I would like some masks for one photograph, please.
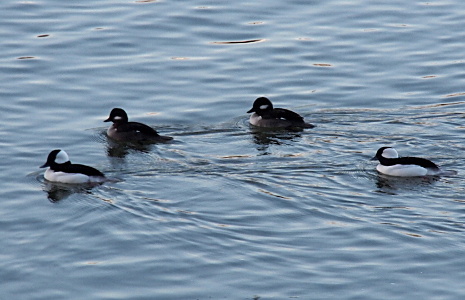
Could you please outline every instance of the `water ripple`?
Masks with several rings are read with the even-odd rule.
[[[299,298],[386,299],[462,298],[463,290],[464,175],[463,56],[464,1],[421,3],[396,0],[377,4],[369,1],[251,1],[199,3],[180,1],[68,1],[44,0],[40,2],[0,2],[0,16],[3,27],[0,81],[2,120],[0,133],[3,158],[1,215],[2,251],[0,298],[69,299],[218,299]],[[65,148],[73,162],[91,165],[122,181],[95,186],[71,186],[46,183],[39,168],[52,148]],[[389,178],[376,173],[376,163],[369,160],[380,146],[395,146],[401,155],[428,157],[447,169],[457,170],[459,175],[436,178]],[[115,144],[106,137],[102,121],[112,107],[124,107],[135,120],[154,126],[160,133],[175,137],[172,143],[147,145]],[[256,97],[268,96],[276,106],[296,110],[317,127],[297,132],[261,130],[249,126],[246,112]]]

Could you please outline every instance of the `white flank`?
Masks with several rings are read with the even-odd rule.
[[[55,172],[49,168],[45,171],[44,176],[44,178],[48,180],[48,181],[55,182],[67,183],[76,184],[89,182],[90,177],[86,175],[79,173],[75,173]]]
[[[400,165],[386,166],[379,164],[378,165],[376,169],[381,173],[392,176],[405,177],[425,176],[426,175],[434,175],[427,169],[417,165]]]

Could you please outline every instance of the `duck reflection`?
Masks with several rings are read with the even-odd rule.
[[[119,158],[123,158],[132,150],[134,150],[147,153],[150,152],[151,146],[154,143],[123,143],[117,142],[109,138],[107,140],[107,146],[106,151],[108,156],[110,157]]]
[[[376,185],[381,192],[388,193],[395,193],[396,190],[415,190],[424,187],[428,186],[438,181],[441,178],[438,176],[431,176],[409,177],[396,177],[382,174],[378,172],[377,182],[376,180]]]
[[[47,193],[47,197],[50,202],[56,203],[68,197],[73,194],[78,193],[90,193],[91,189],[96,186],[103,183],[94,183],[74,185],[70,184],[62,184],[58,183],[44,182],[43,190]]]
[[[286,130],[282,129],[276,130],[271,130],[267,128],[260,128],[256,127],[258,128],[253,128],[249,131],[252,135],[254,143],[259,147],[256,148],[260,151],[266,150],[269,145],[280,145],[284,143],[282,142],[289,141],[293,141],[301,138],[302,129],[298,130],[297,129],[293,130]]]

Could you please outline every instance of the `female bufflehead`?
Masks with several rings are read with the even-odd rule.
[[[135,122],[128,122],[128,115],[123,109],[119,108],[113,108],[108,119],[104,120],[104,122],[113,122],[113,124],[108,128],[107,133],[108,136],[116,140],[124,142],[128,142],[132,141],[139,142],[166,142],[171,140],[174,138],[167,136],[161,136],[151,127],[147,125],[141,123]]]
[[[379,163],[376,168],[379,172],[387,175],[405,177],[423,176],[432,175],[446,175],[447,172],[442,171],[436,164],[424,158],[412,157],[399,157],[397,151],[391,147],[382,147],[377,152],[375,156],[371,160],[379,160]]]
[[[289,127],[312,128],[315,126],[305,122],[303,118],[298,114],[292,111],[286,109],[280,108],[274,108],[271,102],[268,98],[264,97],[259,97],[254,101],[253,106],[247,113],[255,112],[250,116],[249,122],[253,125],[260,127],[291,128]]]
[[[80,183],[99,183],[103,182],[107,179],[103,173],[92,167],[84,165],[71,163],[67,154],[65,151],[58,149],[50,152],[46,162],[41,168],[48,167],[44,174],[45,179],[52,182],[71,183],[77,184]]]

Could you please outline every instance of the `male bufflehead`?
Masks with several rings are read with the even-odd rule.
[[[249,122],[253,125],[260,127],[288,128],[292,127],[309,128],[313,128],[314,125],[305,122],[303,118],[298,114],[292,111],[286,109],[280,108],[274,108],[271,102],[268,98],[264,97],[259,97],[254,101],[253,106],[247,113],[255,112],[250,116]]]
[[[108,119],[104,120],[104,122],[113,122],[113,124],[108,128],[107,133],[108,136],[116,140],[124,142],[166,142],[171,140],[174,138],[167,136],[161,136],[151,127],[147,125],[141,123],[135,122],[128,122],[128,115],[123,109],[119,108],[113,108]]]
[[[103,173],[92,167],[84,165],[71,163],[67,154],[64,150],[57,149],[50,152],[46,162],[41,168],[48,167],[44,174],[45,179],[52,182],[71,183],[77,184],[80,183],[100,183],[106,181],[107,179]]]
[[[434,163],[427,159],[415,157],[399,157],[397,151],[391,147],[382,147],[377,152],[375,156],[371,160],[379,160],[379,163],[376,168],[379,172],[387,175],[405,177],[436,175],[452,175],[456,173],[455,171],[443,171]]]

